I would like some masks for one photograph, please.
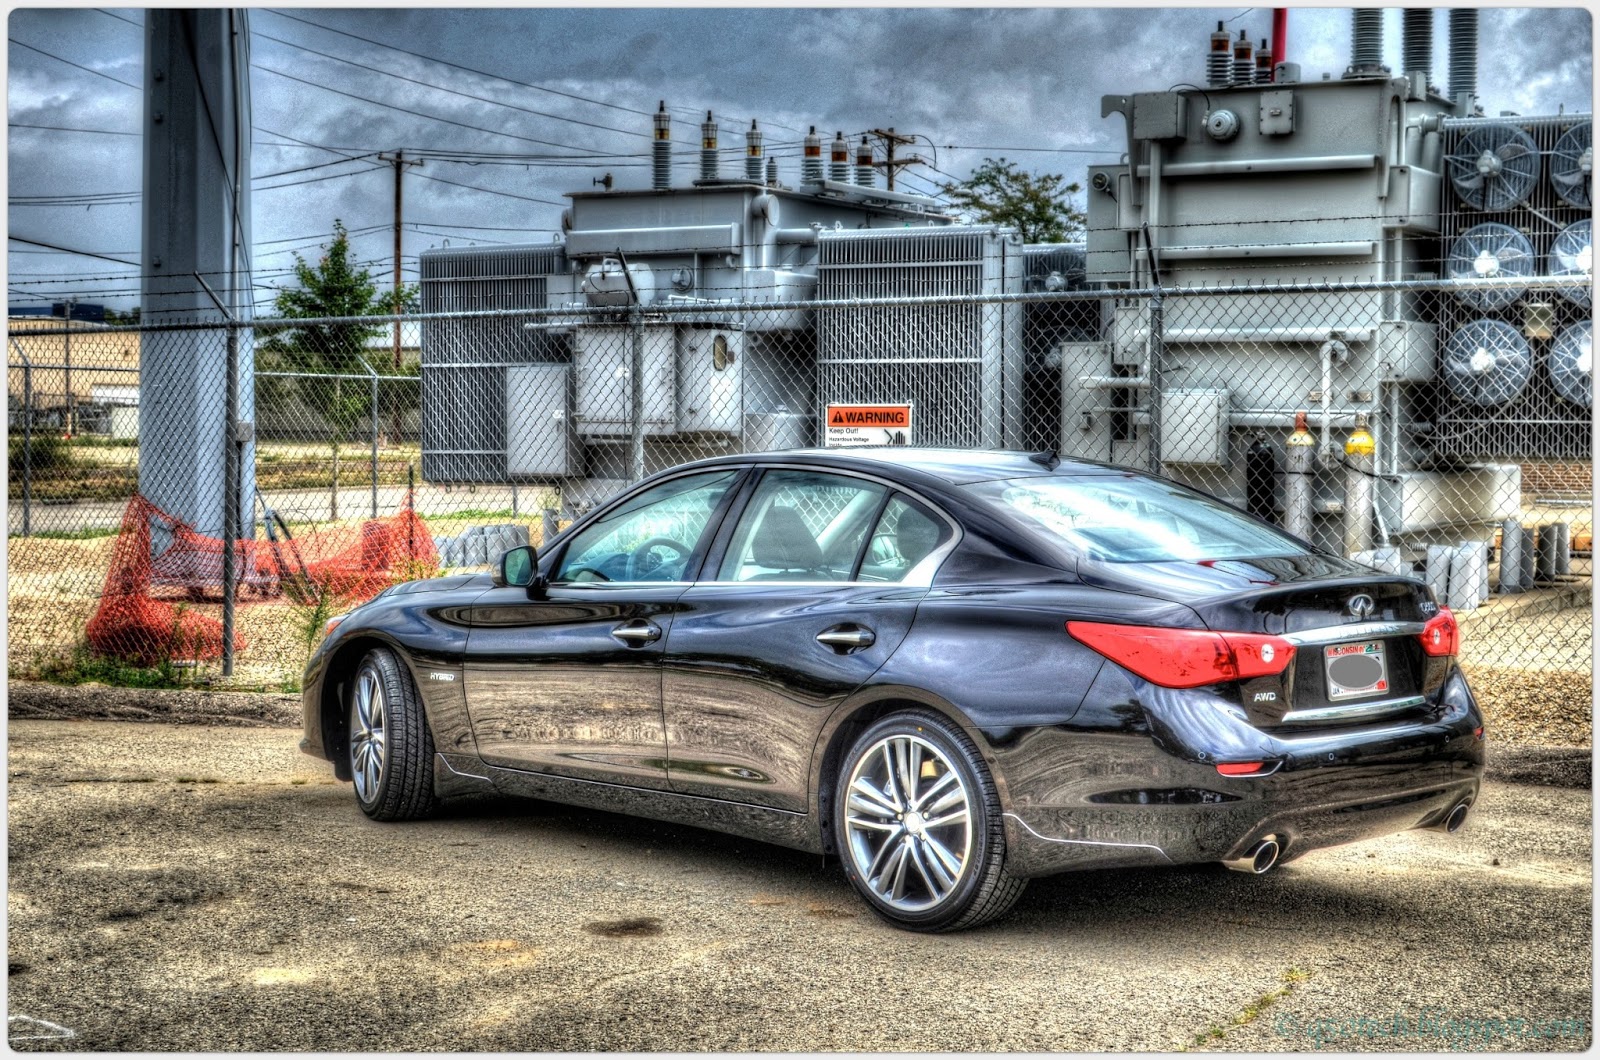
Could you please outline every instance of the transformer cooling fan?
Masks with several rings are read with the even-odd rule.
[[[1442,373],[1449,390],[1460,400],[1478,406],[1498,406],[1513,400],[1525,387],[1532,373],[1532,354],[1528,343],[1513,326],[1497,320],[1479,319],[1470,322],[1450,336],[1444,351]]]
[[[1569,277],[1582,281],[1572,286],[1557,289],[1561,295],[1581,307],[1589,308],[1592,298],[1592,222],[1587,218],[1567,226],[1556,237],[1547,256],[1547,274],[1554,277]]]
[[[1564,201],[1573,206],[1588,210],[1592,203],[1591,187],[1593,160],[1591,122],[1585,121],[1567,130],[1558,140],[1552,152],[1550,167],[1550,179],[1553,188]]]
[[[1446,161],[1447,171],[1459,197],[1469,206],[1491,212],[1505,211],[1526,198],[1538,183],[1541,167],[1539,151],[1531,137],[1521,129],[1504,123],[1491,123],[1474,128],[1464,135]]]
[[[1592,321],[1583,321],[1566,327],[1559,332],[1550,349],[1548,366],[1551,380],[1558,394],[1567,401],[1587,408],[1592,406],[1593,391],[1592,374]]]
[[[1531,276],[1535,267],[1535,255],[1532,245],[1522,233],[1504,224],[1486,223],[1472,227],[1460,235],[1451,246],[1446,265],[1447,276],[1453,280],[1496,279],[1506,280]],[[1466,288],[1455,292],[1462,301],[1473,308],[1486,311],[1503,308],[1516,302],[1526,291],[1525,285],[1488,288]]]

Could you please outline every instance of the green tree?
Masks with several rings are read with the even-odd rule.
[[[256,402],[266,408],[282,407],[294,394],[325,418],[330,427],[333,464],[331,516],[338,518],[337,498],[340,450],[362,420],[381,411],[372,408],[372,389],[366,381],[339,377],[368,375],[368,341],[386,333],[392,325],[358,319],[392,314],[416,296],[413,287],[382,291],[368,270],[353,266],[349,259],[349,238],[342,221],[335,220],[332,240],[314,267],[296,253],[294,271],[298,287],[281,289],[274,302],[278,318],[319,321],[302,325],[271,325],[258,328],[257,370],[299,373],[294,379],[259,379]]]
[[[991,223],[1018,228],[1025,243],[1061,242],[1083,235],[1087,216],[1068,199],[1082,190],[1078,182],[1068,183],[1061,174],[1035,174],[1020,170],[1015,164],[1002,157],[985,159],[966,180],[943,185],[943,190],[957,210],[978,223]]]

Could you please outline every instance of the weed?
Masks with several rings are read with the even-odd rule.
[[[1311,972],[1292,966],[1281,977],[1282,987],[1262,994],[1244,1007],[1231,1021],[1230,1027],[1243,1027],[1253,1022],[1261,1016],[1265,1010],[1292,995],[1299,985],[1310,978]],[[1196,1047],[1224,1038],[1227,1032],[1224,1027],[1214,1024],[1195,1034],[1191,1042],[1179,1048],[1186,1049]]]
[[[40,660],[31,678],[60,684],[73,685],[95,682],[118,687],[168,689],[192,687],[196,682],[197,672],[193,667],[178,667],[169,659],[163,659],[154,667],[139,666],[111,657],[94,654],[84,645],[79,644],[69,655]]]
[[[175,782],[181,784],[214,784],[221,783],[220,778],[210,777],[198,777],[180,776],[175,778]]]
[[[308,782],[307,778],[291,778],[290,785],[299,786],[307,784]]]

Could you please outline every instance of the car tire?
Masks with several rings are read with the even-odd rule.
[[[433,761],[435,750],[421,701],[409,672],[392,650],[378,647],[367,654],[360,663],[351,684],[347,712],[347,751],[357,803],[368,817],[382,822],[422,819],[435,809]]]
[[[995,786],[974,742],[956,726],[934,712],[917,710],[885,716],[858,736],[841,764],[833,799],[832,822],[846,876],[877,914],[900,928],[925,932],[947,932],[976,927],[1006,913],[1022,893],[1027,880],[1008,874],[1002,812]]]

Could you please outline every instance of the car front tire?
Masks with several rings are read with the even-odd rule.
[[[435,809],[433,764],[434,746],[420,699],[407,669],[391,650],[378,647],[363,657],[352,682],[348,707],[348,754],[357,804],[368,817],[382,822],[422,819]]]
[[[1007,874],[1002,813],[996,789],[975,745],[965,733],[936,713],[921,710],[897,713],[879,720],[859,736],[843,760],[834,797],[833,824],[847,878],[880,916],[901,928],[926,932],[946,932],[975,927],[1005,914],[1021,894],[1027,881]]]

